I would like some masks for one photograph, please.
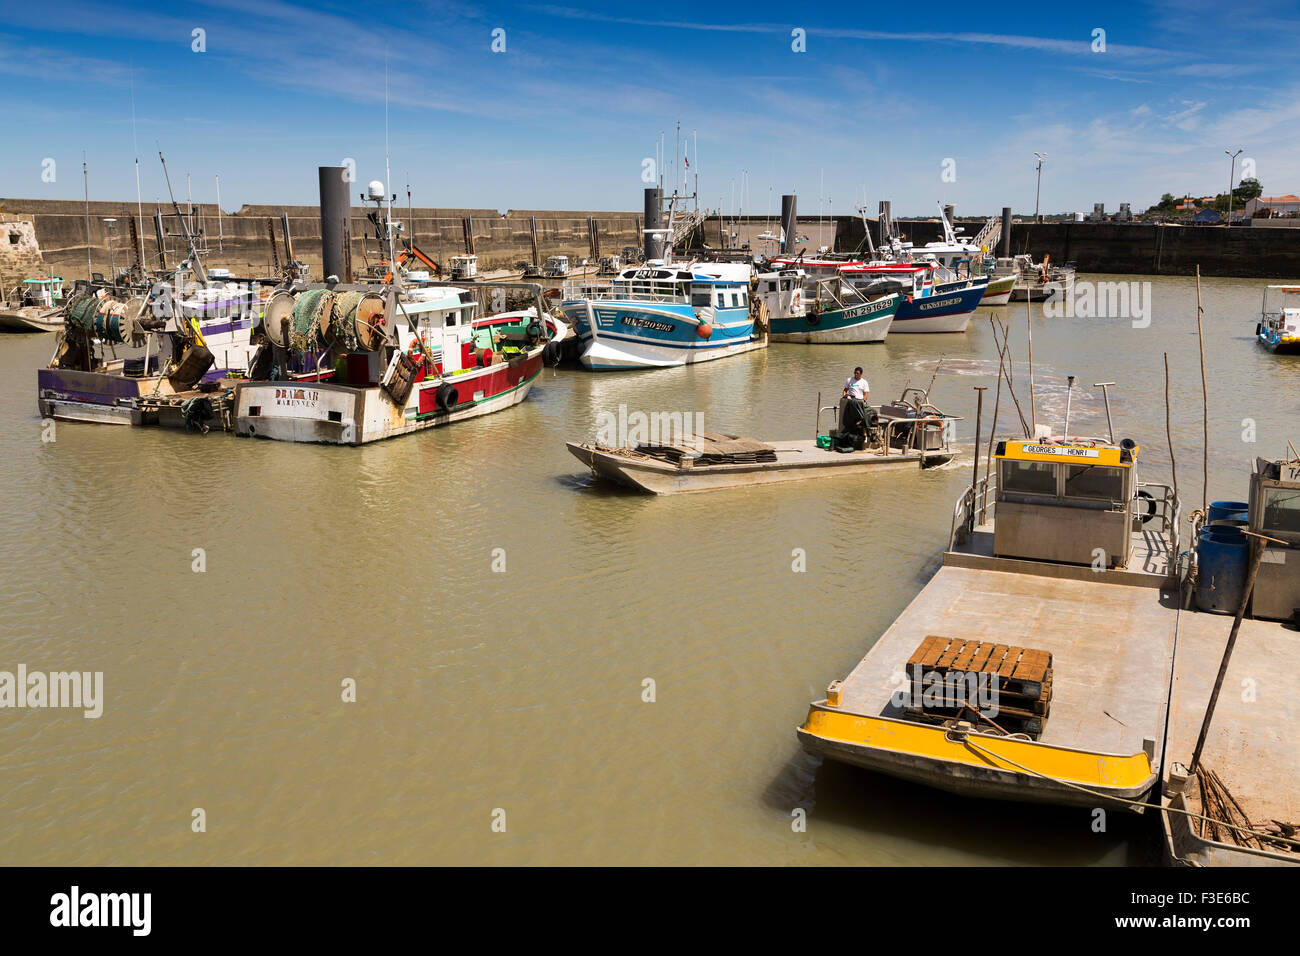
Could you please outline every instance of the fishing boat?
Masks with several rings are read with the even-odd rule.
[[[1030,255],[1024,254],[1009,258],[997,258],[993,279],[1014,278],[1010,299],[1014,301],[1044,301],[1050,298],[1068,296],[1075,283],[1076,271],[1072,265],[1051,265],[1050,256],[1046,256],[1041,263],[1035,263]]]
[[[646,436],[628,436],[623,447],[613,447],[612,442],[566,443],[570,452],[600,478],[658,495],[705,491],[877,471],[899,467],[926,468],[951,462],[954,454],[949,441],[956,416],[947,415],[929,403],[928,390],[908,386],[896,402],[874,408],[859,400],[842,399],[838,405],[818,407],[816,438],[803,440],[765,441],[741,435],[684,432],[658,436],[654,421],[648,423]],[[822,414],[835,413],[827,434],[821,434]]]
[[[881,342],[885,339],[902,299],[898,292],[870,297],[845,281],[839,273],[827,277],[809,276],[799,268],[758,274],[755,295],[760,298],[769,315],[770,341],[809,344],[836,344]]]
[[[1196,516],[1193,559],[1178,620],[1178,640],[1161,805],[1167,853],[1173,862],[1199,866],[1300,865],[1300,806],[1293,792],[1300,765],[1294,730],[1300,720],[1300,701],[1289,686],[1289,678],[1300,666],[1300,645],[1296,632],[1300,614],[1300,460],[1292,447],[1288,459],[1256,459],[1246,501],[1217,501]]]
[[[814,754],[967,796],[1139,810],[1157,787],[1174,652],[1175,620],[1169,609],[1177,590],[1179,502],[1169,485],[1138,481],[1139,445],[1129,440],[1039,436],[1032,439],[1000,441],[992,457],[993,474],[977,479],[957,503],[941,568],[845,678],[831,682],[825,698],[812,703],[797,735],[805,749]]]
[[[506,282],[494,286],[531,290],[536,303],[532,309],[482,318],[473,291],[447,283],[431,283],[409,290],[380,286],[316,285],[277,292],[267,303],[263,325],[270,349],[317,356],[315,381],[304,381],[255,375],[234,385],[234,429],[237,435],[286,441],[360,445],[499,411],[525,401],[543,366],[545,352],[553,347],[540,298],[540,286]]]
[[[60,313],[60,329],[51,361],[37,373],[38,408],[43,417],[73,421],[128,425],[163,424],[186,426],[196,422],[193,416],[157,414],[162,407],[179,409],[187,400],[219,392],[222,381],[247,374],[257,349],[249,332],[259,318],[261,297],[255,290],[231,300],[224,281],[209,299],[188,269],[178,271],[170,282],[110,283],[78,280]],[[210,403],[188,406],[196,415],[211,412]],[[225,302],[224,307],[204,310],[197,302]],[[190,290],[186,299],[177,290]]]
[[[767,346],[767,338],[750,305],[751,264],[695,261],[677,264],[663,259],[628,268],[607,284],[567,283],[559,308],[580,339],[579,361],[593,371],[677,366],[719,359]]]
[[[61,277],[48,276],[25,279],[13,291],[11,300],[0,299],[0,331],[21,332],[53,332],[62,327],[63,281]]]
[[[944,283],[983,277],[989,279],[978,307],[993,307],[1007,305],[1016,281],[1016,276],[994,276],[996,260],[985,246],[977,241],[965,241],[949,217],[947,209],[940,203],[940,219],[944,234],[942,240],[927,243],[920,247],[894,241],[898,254],[893,261],[934,262],[947,272],[939,276],[938,291],[948,291],[955,287]],[[996,225],[996,220],[990,220],[990,226]]]
[[[1269,351],[1278,354],[1292,354],[1300,352],[1300,286],[1282,285],[1271,285],[1265,288],[1261,310],[1261,317],[1256,329],[1256,336],[1261,345]]]
[[[935,265],[929,262],[847,265],[841,271],[847,280],[867,294],[871,293],[874,284],[881,281],[902,283],[904,297],[895,315],[890,331],[894,333],[958,333],[966,331],[975,310],[980,304],[988,283],[987,277],[978,277],[960,281],[943,288],[936,285]]]

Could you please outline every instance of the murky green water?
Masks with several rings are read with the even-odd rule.
[[[634,863],[1141,863],[1159,858],[1154,822],[1111,815],[1108,833],[1093,834],[1088,811],[970,801],[809,758],[798,749],[793,729],[829,680],[844,675],[936,569],[956,501],[969,479],[976,385],[987,385],[984,430],[991,422],[997,360],[989,320],[982,311],[965,336],[897,336],[873,347],[780,346],[695,368],[620,374],[546,370],[527,403],[499,414],[361,449],[295,446],[232,437],[60,423],[53,443],[42,443],[34,371],[48,359],[52,336],[0,338],[0,499],[4,503],[0,669],[103,671],[105,713],[96,721],[67,710],[0,710],[0,859],[16,864]],[[703,411],[705,428],[779,438],[811,436],[818,390],[830,402],[855,364],[865,366],[876,402],[929,379],[942,353],[933,401],[965,416],[963,459],[951,467],[669,498],[644,497],[592,483],[563,442],[593,436],[599,411]],[[1162,353],[1171,357],[1174,439],[1185,511],[1199,504],[1202,413],[1193,280],[1153,280],[1154,320],[1139,330],[1127,319],[1044,319],[1034,306],[1033,345],[1038,416],[1060,427],[1067,374],[1076,375],[1071,432],[1105,432],[1098,382],[1111,380],[1116,434],[1139,440],[1144,478],[1168,475]],[[1210,498],[1243,497],[1251,458],[1283,453],[1300,405],[1300,362],[1263,353],[1252,340],[1263,282],[1207,279],[1203,284],[1210,402]],[[1025,360],[1025,304],[1007,307],[1015,359]],[[1028,400],[1028,369],[1017,367],[1017,395]],[[807,832],[792,832],[794,809],[807,810]],[[191,831],[193,809],[205,810],[207,832]],[[357,702],[341,701],[346,678],[356,680]],[[792,571],[793,549],[806,552],[807,572]],[[1007,434],[1013,412],[1004,399],[998,432]],[[655,681],[655,703],[642,702],[644,680]],[[194,549],[204,549],[206,571],[193,572]],[[505,572],[493,572],[494,549],[504,549]],[[492,830],[495,810],[504,810],[505,833]]]

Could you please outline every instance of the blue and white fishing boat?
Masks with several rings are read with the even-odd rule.
[[[752,269],[748,263],[689,262],[673,263],[656,260],[624,270],[607,285],[567,285],[560,308],[580,339],[580,361],[592,371],[679,366],[722,358],[767,346],[766,336],[756,327],[750,308],[750,280]]]
[[[935,264],[927,262],[915,264],[900,263],[845,266],[842,272],[851,283],[868,294],[882,282],[903,282],[906,294],[895,315],[891,331],[895,333],[958,333],[966,331],[974,311],[978,307],[988,285],[988,277],[978,277],[940,286],[935,283]]]
[[[1257,325],[1256,334],[1261,345],[1271,352],[1283,354],[1300,353],[1300,285],[1271,285],[1265,288],[1261,310],[1261,319]]]

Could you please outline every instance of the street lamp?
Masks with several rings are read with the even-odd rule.
[[[104,218],[102,221],[106,224],[108,236],[111,264],[111,268],[110,275],[115,277],[116,273],[115,266],[115,259],[113,241],[113,237],[116,218]]]
[[[1037,181],[1035,211],[1035,223],[1040,222],[1039,211],[1039,198],[1041,190],[1041,173],[1043,162],[1046,158],[1048,154],[1035,151],[1034,154],[1037,159]]]
[[[1235,153],[1225,149],[1224,153],[1230,156],[1230,172],[1228,196],[1228,224],[1231,225],[1232,212],[1233,188],[1233,181],[1235,174],[1235,159],[1244,149],[1238,149]]]

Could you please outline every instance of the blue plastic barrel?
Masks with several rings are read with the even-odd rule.
[[[1247,571],[1248,539],[1239,526],[1227,525],[1211,525],[1203,528],[1198,541],[1198,574],[1196,599],[1199,610],[1236,614],[1241,602]]]
[[[1217,525],[1222,522],[1232,522],[1244,525],[1248,522],[1249,506],[1247,502],[1231,501],[1212,501],[1209,506],[1207,520],[1211,526]]]

